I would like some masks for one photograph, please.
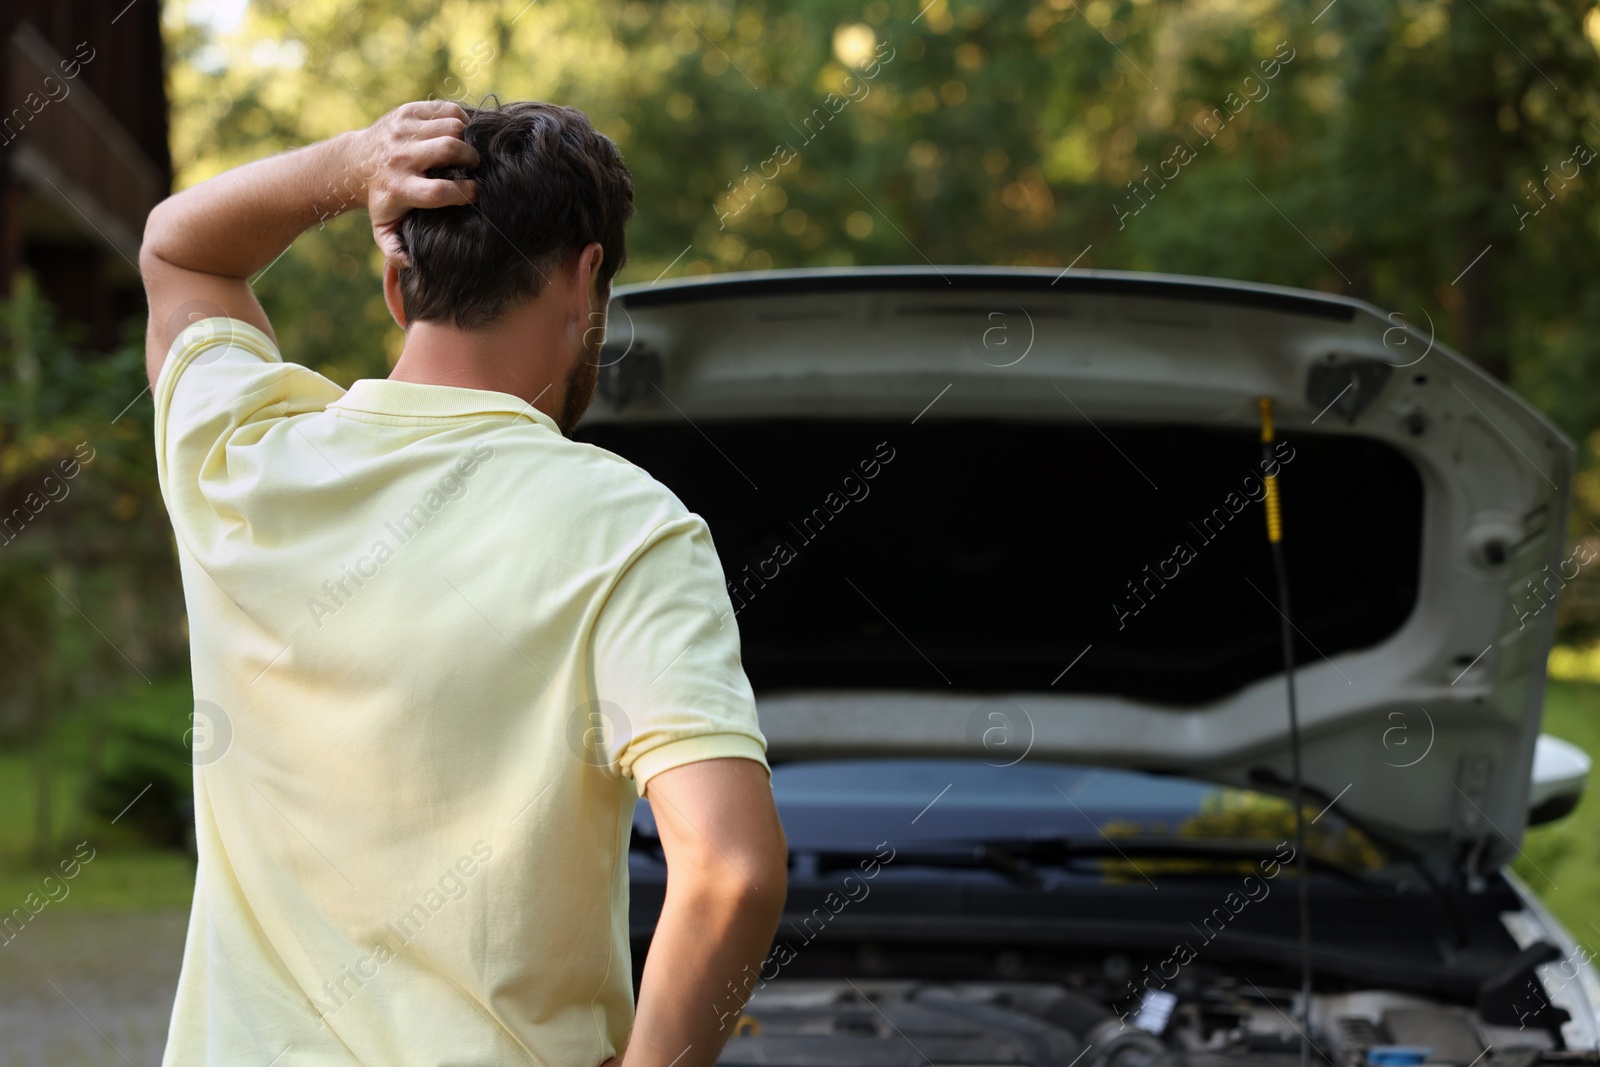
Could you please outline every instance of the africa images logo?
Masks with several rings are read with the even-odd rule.
[[[799,525],[788,523],[797,535],[796,544],[780,538],[768,556],[757,563],[753,574],[749,564],[744,565],[740,574],[725,581],[735,615],[743,610],[759,590],[766,588],[767,582],[777,578],[782,568],[800,556],[796,545],[802,547],[814,541],[829,524],[840,515],[850,503],[864,501],[871,492],[870,482],[897,456],[896,450],[885,440],[876,446],[873,456],[858,461],[859,479],[854,472],[843,477],[838,489],[829,491],[821,504],[800,519]]]
[[[1111,608],[1119,623],[1118,630],[1125,629],[1128,619],[1142,612],[1156,593],[1180,575],[1183,567],[1198,557],[1198,551],[1188,540],[1177,541],[1171,555],[1157,563],[1154,569],[1148,564],[1144,566],[1142,579],[1126,581],[1125,586],[1134,603],[1112,601]],[[1244,511],[1249,503],[1262,501],[1266,495],[1265,481],[1253,472],[1242,479],[1243,495],[1237,490],[1228,491],[1221,504],[1201,519],[1198,527],[1192,520],[1188,525],[1199,535],[1201,546],[1216,540],[1232,519]],[[1280,468],[1295,459],[1295,450],[1285,441],[1278,441],[1274,447],[1274,458],[1261,460],[1260,464],[1267,478],[1275,478]]]
[[[462,855],[439,876],[411,906],[383,927],[384,933],[373,942],[369,953],[342,967],[337,978],[324,981],[321,990],[328,998],[327,1002],[311,997],[324,1026],[327,1019],[346,1006],[367,983],[377,978],[382,967],[400,956],[404,948],[420,935],[431,920],[452,902],[461,900],[469,892],[473,881],[494,857],[494,848],[482,839],[472,845],[469,855]]]

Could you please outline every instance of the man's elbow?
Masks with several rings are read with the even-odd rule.
[[[743,922],[776,924],[781,915],[787,894],[787,868],[786,857],[769,853],[740,862],[719,857],[719,862],[706,864],[691,872],[671,872],[669,867],[669,889],[674,876],[678,877],[680,885],[699,901],[700,907]]]
[[[769,835],[764,835],[758,848],[753,851],[750,861],[754,871],[749,880],[752,884],[746,899],[748,907],[760,910],[762,914],[770,914],[774,926],[781,915],[787,896],[788,850],[786,837],[774,811],[772,828]]]
[[[139,251],[139,266],[142,273],[172,262],[163,255],[170,238],[171,228],[167,218],[172,198],[169,197],[156,205],[147,216]]]
[[[775,927],[781,915],[787,898],[787,858],[770,862],[762,868],[752,880],[755,883],[744,897],[744,906],[752,913],[768,919]]]

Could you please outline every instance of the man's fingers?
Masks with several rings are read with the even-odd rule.
[[[413,122],[406,130],[406,139],[413,141],[425,141],[441,137],[462,138],[467,124],[463,119],[452,117],[442,117]]]
[[[401,105],[396,111],[403,117],[427,120],[448,117],[457,118],[465,122],[467,115],[464,109],[457,103],[450,101],[434,99],[435,100],[416,101]]]
[[[460,105],[447,101],[415,101],[396,108],[370,130],[367,161],[373,173],[367,175],[367,203],[375,238],[386,259],[402,267],[410,262],[401,248],[397,225],[410,210],[464,205],[476,200],[477,189],[475,181],[428,178],[426,172],[436,168],[459,167],[471,170],[482,162],[477,149],[463,139],[468,115]]]
[[[469,180],[436,179],[420,177],[409,177],[398,183],[397,200],[408,207],[419,208],[432,208],[465,205],[476,198],[476,183]]]
[[[394,263],[397,268],[403,268],[411,266],[411,259],[404,251],[397,237],[390,236],[378,241],[380,249],[386,260]]]
[[[436,167],[458,165],[471,169],[482,161],[476,148],[460,138],[452,136],[437,136],[428,139],[415,141],[408,146],[404,154],[409,169],[419,172]]]

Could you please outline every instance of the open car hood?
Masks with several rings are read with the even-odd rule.
[[[1514,857],[1526,820],[1557,588],[1578,566],[1563,555],[1574,445],[1532,406],[1431,336],[1431,328],[1352,299],[1264,285],[1117,272],[945,267],[760,272],[619,288],[613,298],[599,394],[578,435],[640,462],[709,521],[727,573],[772,760],[863,755],[968,755],[1132,767],[1279,791],[1291,768],[1275,586],[1260,503],[1259,397],[1274,401],[1305,783],[1314,799],[1446,870],[1481,872]],[[804,459],[835,465],[830,480],[786,497]],[[873,464],[872,498],[835,507]],[[839,523],[816,537],[804,517],[831,508]],[[791,557],[772,563],[773,542],[788,539]]]

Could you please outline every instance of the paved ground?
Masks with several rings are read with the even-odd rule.
[[[0,946],[0,1067],[159,1067],[180,965],[187,915],[185,910],[126,912],[53,912],[47,907],[8,943]]]

